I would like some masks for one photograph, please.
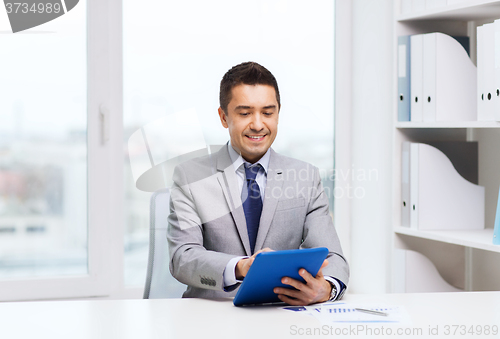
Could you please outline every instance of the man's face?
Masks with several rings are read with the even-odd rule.
[[[266,152],[272,144],[277,134],[277,130],[279,111],[275,90],[272,86],[264,85],[250,85],[243,84],[235,86],[232,90],[232,98],[227,107],[227,116],[221,108],[219,108],[219,114],[223,127],[228,128],[232,145],[235,150],[240,153],[244,159],[251,163],[258,161]]]

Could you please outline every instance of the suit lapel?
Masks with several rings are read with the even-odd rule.
[[[255,247],[255,252],[261,249],[270,227],[281,194],[281,190],[283,183],[283,179],[284,179],[281,159],[279,155],[271,149],[269,165],[267,176],[267,181],[265,190],[265,194],[262,213]]]
[[[222,173],[217,177],[230,210],[241,240],[245,249],[246,254],[249,256],[251,255],[250,245],[245,217],[241,199],[241,193],[238,189],[238,180],[226,146],[217,153],[217,170]]]

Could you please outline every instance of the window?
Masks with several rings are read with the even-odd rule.
[[[2,96],[0,103],[0,169],[0,279],[87,274],[87,155],[86,26],[85,1],[73,10],[40,28],[20,33],[0,35],[2,47],[0,54],[0,92]]]
[[[219,145],[228,142],[228,133],[221,125],[217,114],[219,85],[222,76],[230,67],[245,61],[255,61],[265,66],[276,76],[280,89],[282,108],[280,113],[279,132],[273,147],[278,152],[312,163],[321,169],[325,187],[333,203],[333,183],[331,179],[334,155],[333,123],[334,87],[334,6],[332,1],[264,1],[254,2],[232,1],[164,1],[144,0],[141,5],[129,0],[124,2],[124,149],[130,136],[142,127],[158,125],[178,112],[185,111],[197,118],[203,135],[191,136],[207,145]],[[149,228],[149,200],[151,193],[138,190],[136,184],[137,175],[132,173],[129,156],[124,161],[125,185],[125,284],[143,286],[146,274]],[[153,135],[155,144],[166,154],[178,154],[187,142],[167,143],[168,133],[164,131]],[[172,282],[172,296],[178,297],[185,288]]]
[[[106,90],[109,81],[106,73],[98,71],[111,68],[105,52],[96,53],[101,42],[105,41],[109,32],[102,29],[102,24],[108,17],[102,19],[95,13],[103,13],[107,7],[100,3],[80,0],[76,6],[54,20],[28,30],[12,34],[5,10],[0,9],[0,94],[0,253],[0,300],[19,300],[108,295],[110,291],[110,269],[109,242],[111,201],[116,200],[110,188],[112,166],[105,160],[110,158],[112,142],[102,143],[99,131],[107,127],[100,125],[98,107],[100,102],[108,102],[110,108],[114,102]],[[121,51],[118,47],[120,55],[114,63],[120,64]],[[95,30],[100,30],[100,37],[96,38]]]
[[[208,2],[199,0],[177,1],[144,0],[139,3],[127,0],[123,2],[106,0],[92,1],[80,0],[75,7],[59,18],[24,32],[10,34],[6,13],[0,8],[0,147],[0,300],[18,300],[97,296],[140,296],[122,290],[123,285],[143,287],[146,274],[149,231],[149,201],[151,193],[136,189],[136,178],[129,163],[135,152],[128,147],[128,139],[139,129],[146,127],[157,136],[158,152],[152,156],[166,159],[188,152],[196,145],[219,145],[228,142],[228,132],[221,126],[217,115],[219,83],[222,76],[230,67],[245,61],[256,61],[268,68],[278,79],[282,103],[278,136],[273,147],[276,151],[312,163],[320,168],[325,187],[333,188],[330,174],[333,169],[334,41],[334,6],[331,0],[317,0],[308,2],[276,0],[251,2],[218,0]],[[169,127],[163,124],[182,111],[197,121],[198,132],[194,139],[175,130],[165,134]],[[185,287],[172,279],[167,284],[172,296],[179,296]],[[165,138],[177,137],[177,142],[165,142]]]

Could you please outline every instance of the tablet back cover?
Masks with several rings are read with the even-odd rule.
[[[282,284],[281,279],[286,276],[290,277],[297,280],[304,281],[302,277],[298,274],[299,269],[303,268],[313,275],[316,275],[328,254],[328,249],[323,247],[320,248],[288,250],[269,252],[264,252],[257,255],[247,275],[244,279],[233,301],[236,306],[277,302],[281,302],[277,296],[272,290],[276,287],[280,287],[291,288],[291,286]]]

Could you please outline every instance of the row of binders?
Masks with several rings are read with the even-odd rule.
[[[426,144],[420,143],[402,142],[402,215],[401,226],[422,230],[475,230],[484,228],[485,218],[485,188],[478,185],[478,142],[435,142]]]
[[[494,22],[477,27],[477,108],[479,121],[500,121],[500,19]]]
[[[426,10],[429,10],[446,7],[448,5],[452,5],[464,2],[468,0],[401,0],[400,5],[401,3],[401,14],[405,14],[418,13],[422,12]]]
[[[476,93],[477,71],[469,56],[469,37],[452,37],[442,33],[430,33],[398,37],[398,121],[424,122],[445,121],[477,121],[477,106]]]

